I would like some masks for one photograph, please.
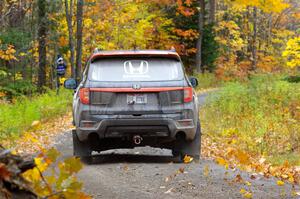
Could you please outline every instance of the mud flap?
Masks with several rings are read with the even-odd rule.
[[[87,143],[81,142],[78,137],[76,133],[76,130],[72,130],[73,142],[73,154],[75,157],[79,157],[81,158],[83,157],[87,157],[91,156],[91,152],[90,148]]]
[[[200,122],[198,122],[197,127],[196,134],[194,140],[192,141],[186,142],[188,141],[183,141],[177,144],[176,148],[173,151],[173,155],[175,156],[179,156],[183,161],[184,156],[187,155],[193,157],[196,162],[199,162],[200,158],[201,150],[201,131]]]

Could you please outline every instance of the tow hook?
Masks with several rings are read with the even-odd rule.
[[[134,144],[139,145],[142,143],[143,139],[141,136],[137,135],[136,134],[133,138],[133,140]]]

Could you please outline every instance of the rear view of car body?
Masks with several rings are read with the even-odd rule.
[[[83,80],[79,86],[75,95],[73,107],[74,122],[76,126],[76,135],[79,141],[87,144],[90,150],[95,151],[100,151],[117,148],[130,148],[147,145],[155,147],[167,148],[174,149],[174,141],[180,139],[188,142],[194,140],[199,126],[197,98],[191,85],[184,72],[183,66],[177,53],[166,51],[118,51],[116,52],[103,52],[93,55],[90,60],[83,75]]]

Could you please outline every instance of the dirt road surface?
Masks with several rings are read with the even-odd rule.
[[[104,153],[96,154],[92,165],[85,165],[78,177],[84,184],[84,191],[96,199],[101,198],[107,199],[112,198],[128,199],[143,198],[206,198],[210,199],[225,198],[244,198],[240,191],[244,189],[252,193],[252,198],[300,198],[300,196],[296,196],[292,197],[292,186],[287,184],[279,187],[276,183],[276,179],[267,179],[258,175],[253,181],[250,177],[252,173],[242,172],[237,169],[233,170],[228,170],[218,165],[211,160],[201,159],[200,163],[189,163],[191,164],[176,163],[176,158],[173,158],[169,150],[156,149],[147,147],[130,150],[111,150]],[[66,132],[58,137],[56,146],[65,157],[72,156],[72,145],[71,132]],[[248,183],[233,182],[237,175],[240,175],[244,181],[248,181]],[[199,95],[199,101],[200,105],[204,103],[206,95]]]

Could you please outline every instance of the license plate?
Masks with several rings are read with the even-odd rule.
[[[146,104],[147,102],[147,95],[145,94],[128,94],[127,97],[127,103],[130,104]]]

